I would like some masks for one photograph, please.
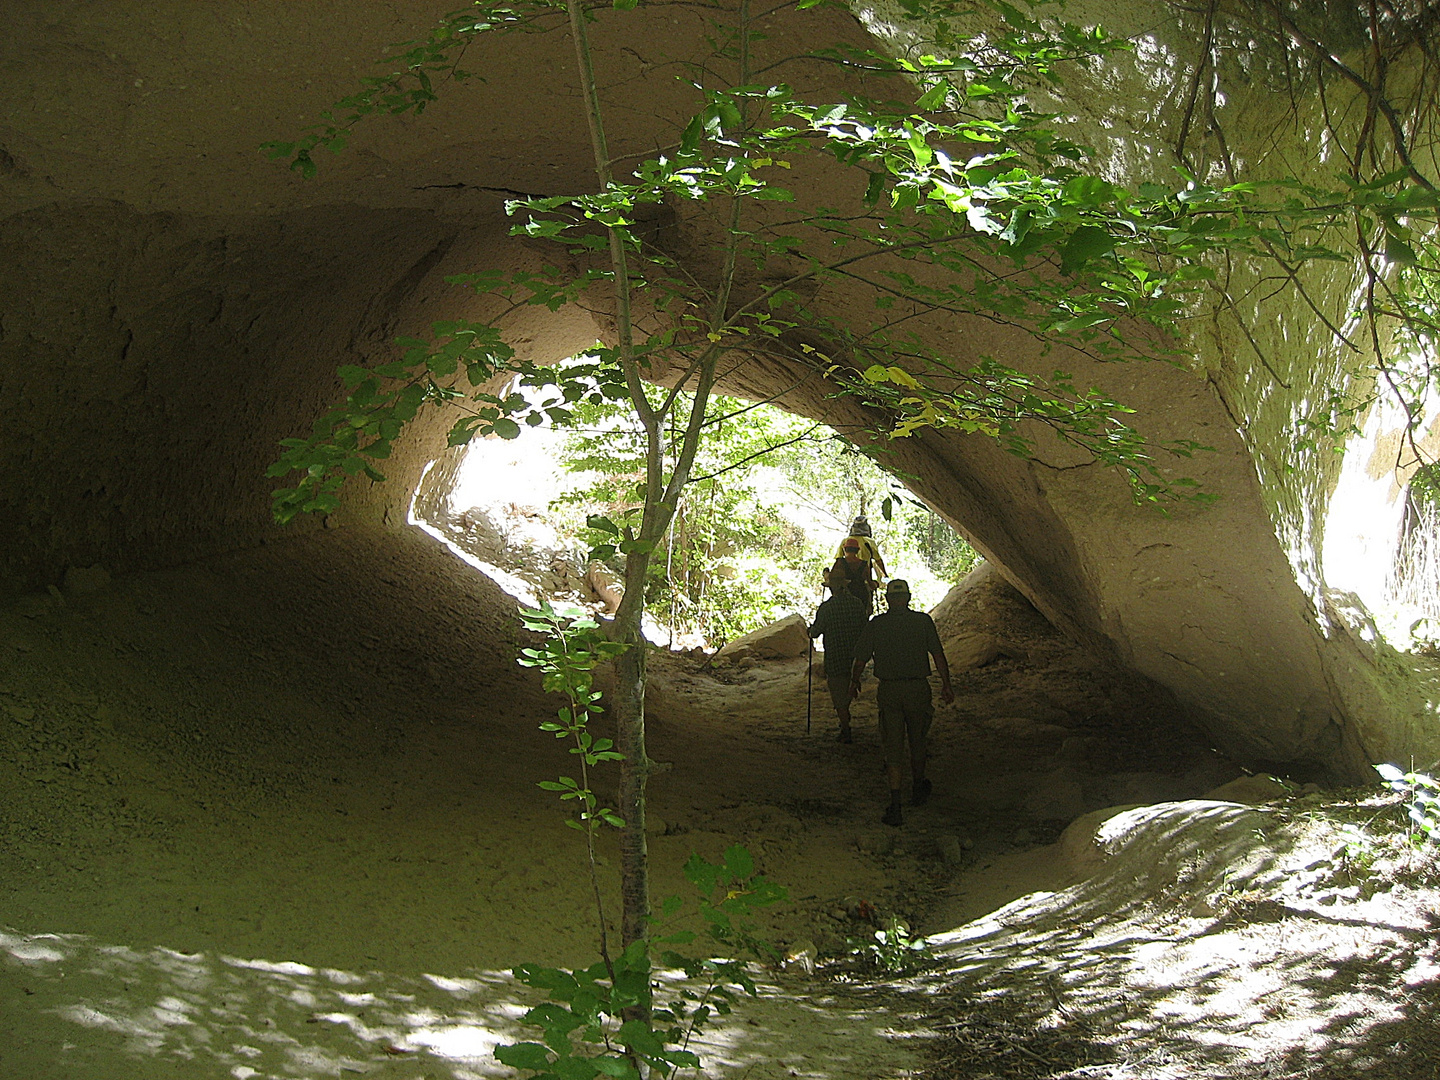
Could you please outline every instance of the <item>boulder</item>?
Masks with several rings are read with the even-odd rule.
[[[1291,793],[1283,782],[1270,775],[1261,773],[1239,777],[1209,792],[1202,797],[1208,800],[1222,801],[1252,805],[1260,805],[1287,797]]]
[[[611,615],[617,610],[623,597],[624,589],[623,583],[619,576],[607,566],[597,561],[591,561],[586,568],[585,579],[598,598],[604,603],[606,612]]]
[[[996,660],[1003,653],[1000,644],[996,638],[988,634],[980,633],[961,635],[945,643],[945,653],[951,672],[958,672],[980,668]]]
[[[1063,832],[1058,842],[1060,857],[1069,870],[1078,877],[1084,878],[1095,872],[1106,857],[1106,852],[1098,837],[1099,830],[1106,821],[1120,814],[1138,808],[1134,803],[1095,810],[1075,819]]]
[[[733,654],[750,655],[758,659],[775,659],[795,657],[805,655],[809,647],[808,625],[802,616],[794,614],[729,642],[717,654],[717,659],[729,659]]]

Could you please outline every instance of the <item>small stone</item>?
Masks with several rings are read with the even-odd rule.
[[[795,944],[786,951],[786,966],[797,966],[801,968],[808,974],[813,974],[818,953],[818,949],[812,941],[804,940]]]
[[[895,842],[894,835],[888,833],[868,833],[857,836],[855,843],[858,850],[863,854],[882,855],[888,854],[893,849]]]
[[[937,846],[941,857],[946,866],[953,868],[958,867],[963,858],[963,851],[960,839],[953,835],[943,835],[937,838]]]

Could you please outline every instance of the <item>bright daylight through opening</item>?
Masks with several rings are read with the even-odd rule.
[[[651,642],[673,648],[712,650],[792,613],[810,619],[822,597],[822,577],[856,518],[867,519],[890,576],[908,580],[917,608],[930,609],[983,560],[967,542],[883,468],[884,443],[863,454],[826,426],[793,416],[774,406],[721,397],[712,402],[712,435],[704,447],[651,580],[644,628]],[[619,520],[637,503],[632,491],[640,472],[634,434],[614,408],[591,408],[568,428],[529,427],[511,441],[493,437],[471,443],[455,467],[426,473],[409,518],[491,577],[519,602],[532,606],[545,599],[582,605],[603,615],[613,613],[621,594],[621,562],[615,555],[591,557],[607,536],[586,524],[599,516]]]

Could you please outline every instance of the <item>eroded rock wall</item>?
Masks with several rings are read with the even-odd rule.
[[[450,88],[424,116],[374,121],[310,183],[257,153],[261,140],[291,136],[366,74],[387,43],[417,35],[451,4],[130,3],[5,6],[0,71],[13,91],[0,108],[0,589],[53,584],[67,567],[100,563],[117,570],[186,560],[271,536],[265,471],[280,437],[301,434],[341,393],[334,367],[388,356],[392,338],[439,318],[478,313],[473,298],[442,280],[458,270],[538,265],[538,250],[507,236],[506,194],[574,192],[595,182],[563,32],[499,39],[466,57],[486,78]],[[1326,457],[1297,473],[1287,425],[1300,401],[1333,381],[1335,367],[1309,362],[1324,346],[1299,306],[1265,333],[1289,364],[1276,381],[1231,331],[1196,330],[1193,365],[1098,367],[1077,356],[1042,357],[1032,342],[979,321],[931,321],[922,332],[961,359],[988,354],[1045,372],[1061,365],[1136,407],[1139,426],[1152,438],[1196,438],[1216,448],[1183,466],[1222,502],[1163,515],[1133,505],[1121,479],[1043,441],[1034,462],[1008,456],[984,438],[929,432],[894,445],[896,465],[917,477],[915,489],[966,533],[1047,616],[1073,636],[1170,688],[1227,750],[1255,760],[1303,763],[1358,778],[1366,760],[1435,749],[1434,724],[1405,680],[1378,685],[1376,656],[1325,620],[1314,579],[1317,516],[1334,475]],[[614,153],[648,152],[672,139],[691,102],[675,62],[705,54],[706,12],[657,6],[626,17],[601,12],[594,42],[612,105]],[[385,465],[390,485],[352,484],[337,520],[401,523],[424,466],[442,451],[444,419],[418,426]],[[860,432],[875,419],[793,368],[775,361],[737,373],[730,385]],[[538,311],[515,316],[511,334],[538,361],[570,354],[606,332],[603,319]],[[777,56],[801,54],[820,40],[866,40],[854,18],[832,11],[774,15],[763,47]],[[1164,108],[1183,81],[1188,25],[1177,18],[1164,28],[1179,64],[1126,104],[1164,129]],[[1136,120],[1115,166],[1154,159],[1165,138]],[[668,242],[693,256],[707,247],[710,225],[679,216]],[[813,298],[820,311],[842,319],[869,308],[838,289]],[[802,85],[842,79],[829,64],[791,64],[785,76]],[[1115,99],[1124,79],[1101,72],[1093,87]],[[1299,156],[1308,150],[1301,130],[1273,135]],[[796,183],[824,185],[801,169]]]

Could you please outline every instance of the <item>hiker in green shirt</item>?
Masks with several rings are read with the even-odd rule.
[[[882,820],[893,827],[903,824],[901,805],[901,769],[905,745],[908,738],[912,775],[912,806],[924,805],[933,787],[926,774],[928,736],[933,716],[933,704],[929,680],[931,657],[940,676],[942,700],[948,704],[954,700],[946,658],[934,622],[928,614],[911,610],[908,582],[892,578],[885,591],[888,610],[870,620],[856,643],[850,688],[852,698],[858,694],[865,666],[873,658],[876,678],[880,736],[884,752],[890,804]]]

